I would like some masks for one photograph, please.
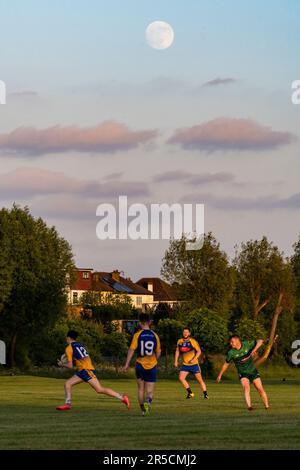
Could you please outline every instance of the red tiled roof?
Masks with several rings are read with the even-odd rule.
[[[105,272],[94,272],[93,275],[93,281],[92,285],[94,290],[104,291],[110,292],[140,295],[153,295],[153,293],[149,291],[142,286],[135,283],[129,278],[125,278],[117,274]]]

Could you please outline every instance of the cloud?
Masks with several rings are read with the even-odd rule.
[[[11,132],[6,134],[0,134],[0,151],[15,154],[37,156],[52,153],[59,153],[73,151],[81,152],[112,153],[119,151],[125,151],[135,148],[140,144],[146,143],[154,139],[157,134],[156,130],[131,131],[126,125],[113,121],[106,121],[96,127],[82,128],[75,126],[66,127],[56,126],[40,130],[32,127],[24,127],[18,128]]]
[[[230,84],[235,83],[239,80],[232,78],[217,78],[207,82],[202,85],[204,87],[212,87]]]
[[[27,98],[27,97],[31,98],[35,98],[39,96],[37,92],[30,90],[24,90],[20,91],[10,92],[8,95],[9,97],[18,98],[18,97],[23,98],[23,97]]]
[[[240,211],[252,211],[263,212],[282,209],[287,210],[300,210],[300,192],[284,198],[274,194],[272,194],[255,198],[248,197],[228,196],[221,197],[206,193],[199,194],[191,194],[183,197],[180,202],[183,203],[189,203],[197,201],[197,203],[202,203],[219,210]]]
[[[196,175],[194,173],[190,173],[186,171],[180,170],[175,170],[156,175],[152,178],[154,182],[173,182],[182,181],[187,183],[191,185],[205,184],[219,182],[221,183],[226,182],[230,182],[234,181],[235,177],[232,173],[225,172],[209,173],[204,173]]]
[[[187,180],[191,175],[191,174],[185,171],[179,170],[173,170],[175,171],[170,171],[159,174],[154,176],[153,179],[154,182],[162,182],[183,181]]]
[[[296,136],[288,132],[283,132],[275,131],[252,120],[248,119],[224,118],[218,118],[192,127],[177,130],[168,141],[169,144],[177,144],[188,150],[195,150],[211,152],[218,151],[263,151],[275,149],[281,146],[289,144],[298,140]]]
[[[75,194],[91,198],[104,198],[102,199],[114,198],[124,194],[130,197],[148,196],[150,192],[147,184],[140,182],[131,182],[117,181],[103,182],[95,180],[85,180],[68,177],[64,173],[51,171],[38,168],[20,168],[8,173],[0,175],[0,196],[7,198],[29,198],[41,195]]]

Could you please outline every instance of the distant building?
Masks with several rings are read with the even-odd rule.
[[[92,286],[93,278],[92,276],[93,270],[92,268],[76,268],[76,274],[77,278],[73,286],[70,288],[68,297],[69,304],[76,305],[80,303],[80,299],[83,293],[88,292],[92,290]]]
[[[135,283],[129,278],[123,277],[117,269],[112,272],[95,272],[90,268],[77,268],[77,280],[71,288],[69,292],[69,304],[75,306],[80,304],[82,294],[86,292],[100,292],[102,297],[104,297],[109,294],[118,294],[122,293],[127,295],[132,301],[133,306],[138,309],[143,310],[145,305],[153,303],[154,300],[153,293],[142,286]]]
[[[136,284],[144,288],[153,293],[153,301],[148,303],[148,307],[153,308],[162,303],[167,304],[171,307],[179,304],[180,300],[179,300],[174,288],[169,284],[158,277],[145,277],[138,280]]]

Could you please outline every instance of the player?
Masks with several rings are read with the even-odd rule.
[[[67,360],[65,367],[73,369],[73,360],[78,370],[74,376],[65,382],[65,404],[56,408],[57,410],[62,411],[71,410],[71,395],[72,387],[83,382],[87,382],[97,393],[107,395],[116,398],[126,405],[129,410],[130,406],[130,402],[128,396],[124,394],[120,394],[108,388],[104,388],[99,382],[95,374],[95,371],[89,355],[85,348],[77,341],[78,333],[73,330],[69,330],[66,340],[68,345],[66,348],[65,352]],[[63,366],[62,361],[58,361],[59,365]]]
[[[228,340],[231,348],[228,353],[226,360],[217,378],[217,383],[219,383],[224,373],[228,368],[231,362],[234,362],[238,372],[240,381],[243,387],[246,404],[249,411],[253,410],[250,393],[250,383],[254,383],[253,384],[259,393],[266,409],[269,409],[268,397],[263,387],[259,373],[255,365],[254,358],[258,350],[263,345],[263,340],[259,339],[255,341],[242,341],[239,336],[234,335]]]
[[[141,329],[134,334],[127,356],[126,362],[124,367],[124,371],[127,371],[131,360],[136,350],[138,355],[136,362],[136,376],[138,391],[138,401],[142,412],[142,416],[146,416],[150,414],[150,409],[153,399],[157,373],[157,362],[161,354],[161,349],[160,340],[157,334],[150,329],[150,319],[148,314],[141,314],[139,318]]]
[[[201,370],[199,364],[199,358],[201,354],[201,349],[198,343],[195,339],[191,338],[191,333],[190,328],[186,327],[183,330],[183,337],[178,340],[175,354],[174,365],[176,369],[178,365],[179,356],[182,355],[182,364],[179,375],[179,380],[187,392],[186,398],[189,399],[194,397],[194,394],[191,389],[189,384],[186,379],[189,373],[193,373],[202,390],[204,398],[207,399],[209,398],[207,392],[206,385],[202,377]]]

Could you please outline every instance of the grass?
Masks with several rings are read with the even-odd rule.
[[[75,387],[72,411],[63,413],[57,412],[54,407],[63,402],[63,379],[58,379],[27,376],[1,376],[0,381],[0,449],[102,449],[106,450],[129,449],[174,449],[178,450],[195,449],[300,449],[300,420],[299,381],[289,380],[282,382],[277,379],[265,384],[273,408],[268,411],[264,410],[255,391],[252,392],[255,409],[251,414],[245,409],[240,384],[228,382],[218,385],[208,381],[210,400],[206,401],[197,393],[193,400],[185,400],[185,393],[178,382],[163,380],[158,382],[151,416],[144,418],[140,416],[140,411],[135,399],[136,393],[135,383],[133,379],[106,380],[102,383],[119,391],[126,391],[132,399],[133,405],[131,410],[127,411],[121,403],[113,399],[97,395],[86,383]],[[197,384],[192,383],[195,393]]]

